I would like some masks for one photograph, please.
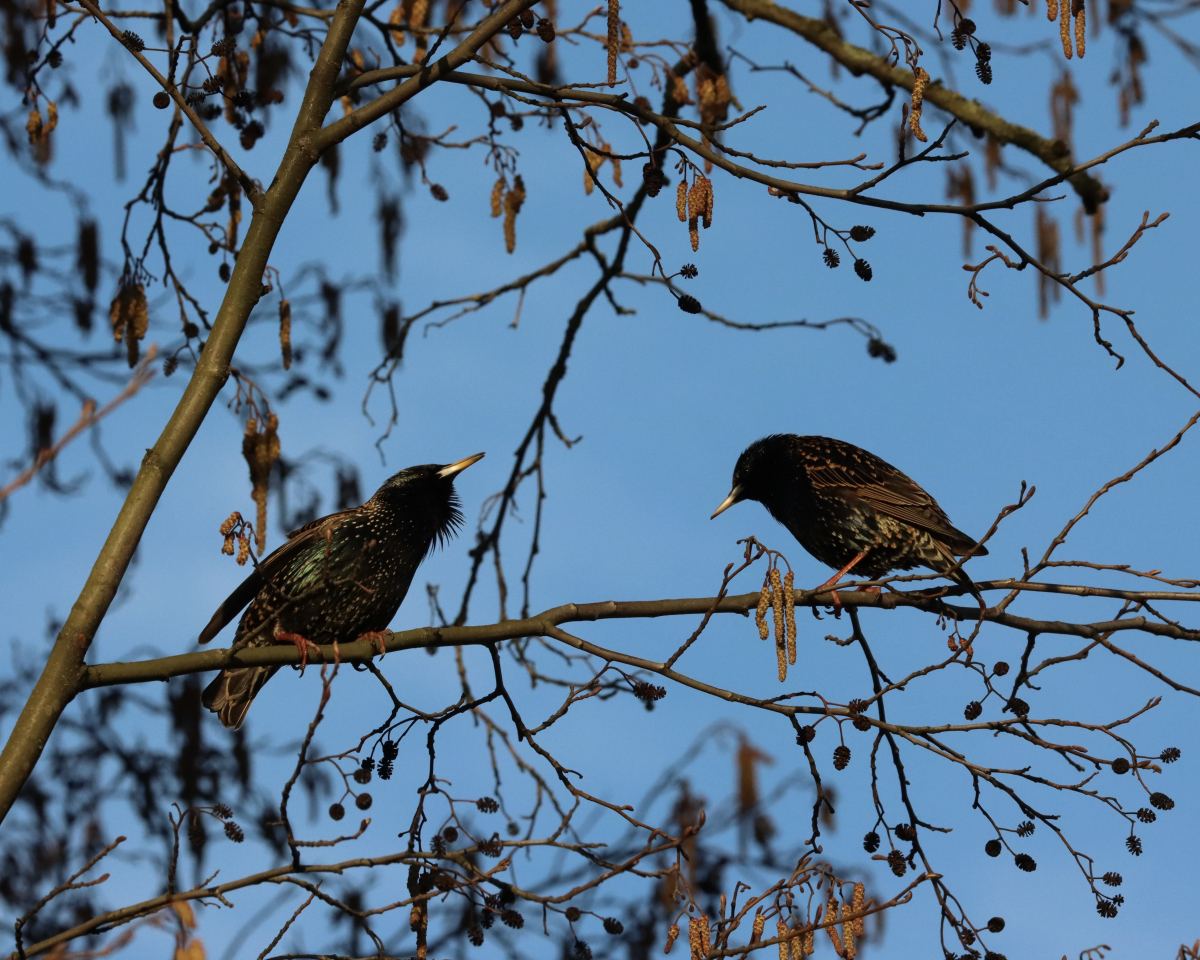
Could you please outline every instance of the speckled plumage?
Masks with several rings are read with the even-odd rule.
[[[817,559],[835,569],[842,569],[864,550],[869,552],[852,568],[856,575],[874,580],[892,571],[924,566],[941,573],[953,569],[957,558],[977,545],[974,540],[951,525],[945,513],[926,491],[895,467],[857,446],[831,438],[783,434],[769,436],[753,443],[740,456],[733,475],[733,492],[719,510],[742,500],[757,500]],[[969,586],[969,577],[960,570],[950,575],[959,582]],[[973,556],[987,555],[986,547],[977,547]]]
[[[423,559],[434,547],[454,535],[463,521],[453,483],[454,475],[471,464],[463,460],[451,466],[427,465],[411,467],[393,476],[364,504],[314,521],[288,534],[288,542],[269,555],[220,607],[200,635],[199,643],[207,643],[249,603],[237,627],[233,648],[276,644],[279,634],[296,634],[316,644],[349,643],[366,633],[384,630],[397,612]],[[204,691],[203,702],[228,727],[239,728],[254,697],[278,667],[251,667],[224,670]]]

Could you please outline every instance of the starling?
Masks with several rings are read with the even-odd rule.
[[[849,443],[825,437],[778,434],[754,442],[741,454],[735,467],[732,491],[712,515],[713,519],[738,501],[759,500],[813,557],[838,571],[821,589],[831,587],[853,568],[870,579],[921,565],[945,574],[978,595],[973,583],[961,568],[954,570],[959,556],[985,556],[988,550],[954,527],[934,499],[904,473],[872,454]]]
[[[403,601],[417,569],[432,548],[453,536],[463,521],[452,479],[485,455],[481,453],[448,465],[429,464],[411,467],[393,475],[365,504],[318,519],[288,534],[288,542],[270,554],[224,602],[201,633],[199,643],[208,643],[249,603],[239,623],[232,648],[294,642],[305,653],[310,644],[346,643],[385,630]],[[279,667],[260,667],[224,669],[204,691],[202,702],[228,728],[239,729],[255,696]]]

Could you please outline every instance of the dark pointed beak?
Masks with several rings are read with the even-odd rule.
[[[439,470],[437,474],[438,478],[452,478],[483,458],[486,454],[481,452],[448,465]]]
[[[718,507],[715,512],[711,515],[710,519],[714,519],[719,515],[741,500],[743,491],[741,485],[735,485],[727,497]]]

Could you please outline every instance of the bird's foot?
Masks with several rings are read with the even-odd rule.
[[[379,631],[369,631],[359,636],[358,640],[368,640],[374,648],[377,644],[379,653],[381,659],[385,656],[386,652],[385,638],[389,634]]]
[[[320,650],[316,644],[299,634],[286,632],[280,632],[275,635],[275,639],[279,642],[289,642],[295,645],[301,657],[301,674],[303,674],[307,664],[308,654],[310,649]]]
[[[835,618],[840,618],[842,607],[839,592],[835,589],[831,589],[838,581],[841,577],[836,577],[817,588],[817,592],[828,590],[832,597],[832,605],[834,612]],[[883,588],[875,586],[869,586],[856,588],[852,592],[859,592],[881,594]]]

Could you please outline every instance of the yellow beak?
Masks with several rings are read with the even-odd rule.
[[[735,485],[725,500],[719,506],[709,519],[714,519],[722,513],[738,502],[742,491],[741,485]]]
[[[475,455],[465,458],[442,468],[436,475],[440,478],[452,478],[483,458],[486,454],[481,452]]]

